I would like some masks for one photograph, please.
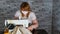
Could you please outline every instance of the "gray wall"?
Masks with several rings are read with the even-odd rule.
[[[53,14],[53,34],[60,34],[60,0],[54,0],[53,3],[53,12],[52,10]]]
[[[31,10],[36,13],[37,18],[39,23],[39,28],[37,29],[44,29],[50,34],[52,34],[51,32],[53,31],[53,34],[56,34],[58,33],[59,34],[60,28],[59,30],[60,24],[59,25],[60,20],[59,22],[60,18],[59,19],[60,15],[58,14],[60,14],[60,10],[58,9],[60,9],[59,6],[60,8],[60,3],[59,5],[60,1],[58,0],[0,0],[0,30],[1,32],[4,28],[4,20],[7,19],[13,19],[14,15],[14,14],[18,9],[19,11],[19,7],[22,2],[25,1],[29,2],[30,6],[31,6]],[[53,23],[53,28],[52,26]]]

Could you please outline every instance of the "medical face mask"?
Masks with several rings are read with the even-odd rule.
[[[28,12],[29,11],[22,11],[22,13],[26,15]]]

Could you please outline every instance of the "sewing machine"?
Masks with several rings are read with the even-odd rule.
[[[8,27],[6,28],[8,28],[12,25],[11,24],[15,25],[15,26],[18,25],[18,26],[22,25],[24,27],[28,27],[29,21],[27,20],[5,20],[5,26],[7,26],[8,23],[9,24],[11,25],[8,25]],[[4,29],[7,31],[4,31],[4,34],[7,34],[13,30],[12,28],[11,30],[9,29]]]
[[[20,25],[23,25],[23,27],[28,27],[29,21],[27,20],[5,20],[5,26],[8,24]]]

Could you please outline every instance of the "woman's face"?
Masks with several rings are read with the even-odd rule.
[[[21,10],[23,14],[27,15],[26,14],[28,13],[27,6],[26,8],[22,8],[22,10]]]

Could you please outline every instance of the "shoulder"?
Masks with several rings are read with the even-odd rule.
[[[36,16],[34,12],[31,12],[30,15],[31,19],[34,20],[36,19]]]
[[[30,12],[30,15],[35,15],[35,12]]]
[[[16,13],[20,13],[20,10],[19,10],[17,11],[16,12]]]
[[[21,14],[19,9],[17,12],[16,10],[15,16],[17,17]]]
[[[16,14],[21,14],[20,10],[16,11],[15,15]]]

